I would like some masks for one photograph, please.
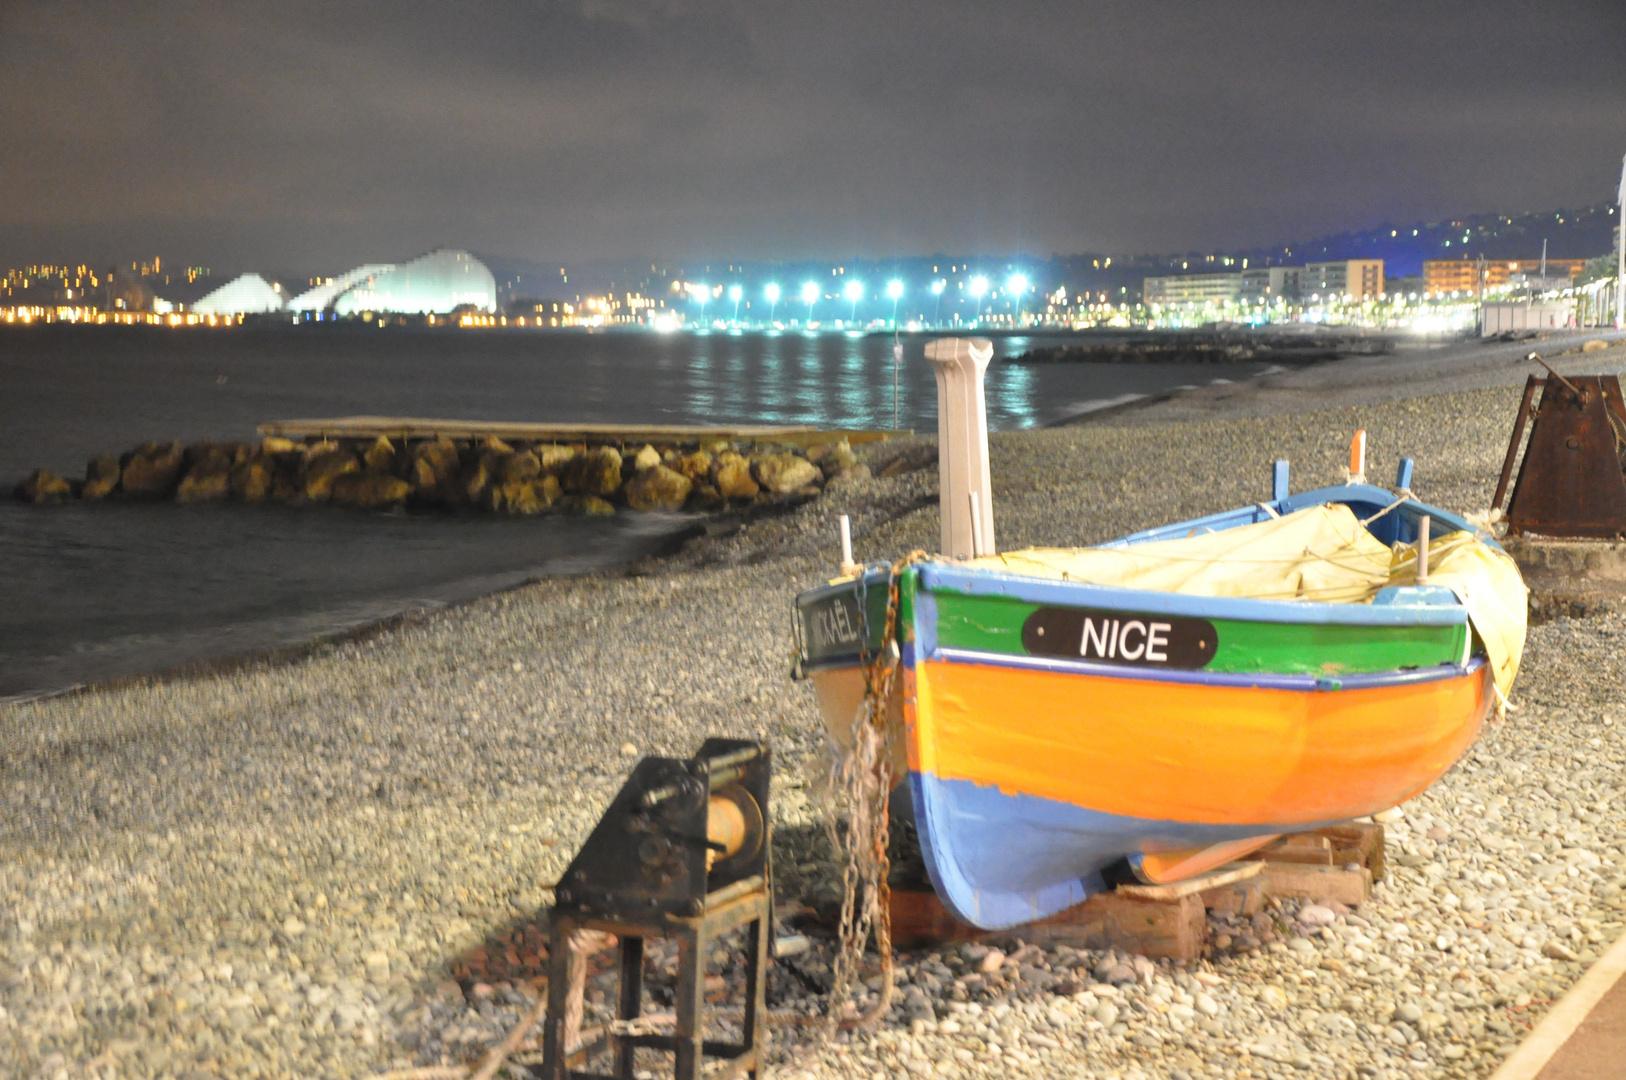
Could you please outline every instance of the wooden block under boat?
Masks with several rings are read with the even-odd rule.
[[[1040,944],[1065,944],[1077,948],[1102,949],[1112,947],[1154,958],[1194,960],[1201,956],[1206,936],[1206,917],[1201,894],[1194,892],[1172,899],[1150,899],[1127,895],[1121,891],[1094,895],[1084,903],[1015,931],[1024,941]]]
[[[1207,889],[1201,893],[1205,908],[1210,911],[1230,912],[1243,917],[1251,917],[1262,909],[1267,895],[1264,877],[1256,876]],[[1251,864],[1263,868],[1263,863]]]
[[[1315,830],[1314,835],[1326,837],[1332,844],[1333,865],[1342,867],[1354,863],[1370,870],[1373,881],[1383,881],[1386,869],[1385,834],[1384,827],[1376,822],[1348,822]]]
[[[1334,862],[1332,842],[1326,837],[1311,832],[1284,836],[1244,857],[1255,861],[1332,866]]]
[[[1287,862],[1265,862],[1262,876],[1266,893],[1271,896],[1300,898],[1319,902],[1337,901],[1351,907],[1359,906],[1371,900],[1372,873],[1364,866],[1354,869]]]

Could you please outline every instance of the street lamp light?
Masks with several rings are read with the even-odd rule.
[[[845,297],[850,300],[852,305],[850,321],[856,321],[856,305],[863,296],[863,287],[861,283],[855,280],[850,280],[845,285],[843,291]]]
[[[814,305],[820,297],[821,291],[820,287],[817,283],[809,281],[802,286],[800,293],[802,301],[808,308],[807,323],[811,325]]]
[[[704,283],[700,283],[692,288],[692,295],[700,297],[700,310],[699,323],[700,327],[705,327],[705,308],[711,296],[710,287]]]
[[[774,311],[781,294],[780,286],[776,283],[770,283],[765,287],[764,292],[765,299],[770,303],[770,326],[773,322],[774,316]]]
[[[977,300],[977,312],[976,321],[980,324],[981,303],[989,288],[989,281],[987,277],[982,275],[976,275],[970,280],[968,292]]]
[[[898,303],[904,292],[904,286],[901,280],[893,279],[886,285],[886,295],[893,300],[892,322],[895,328]]]
[[[1022,300],[1030,285],[1029,279],[1025,274],[1018,272],[1011,275],[1007,280],[1007,292],[1013,296],[1013,324],[1019,324]]]
[[[934,325],[940,324],[940,312],[941,296],[945,288],[947,283],[946,279],[939,279],[932,282],[930,289],[934,296]]]
[[[733,301],[734,305],[734,315],[733,322],[737,327],[739,307],[743,294],[743,289],[740,285],[736,284],[729,287],[727,292],[729,299]]]

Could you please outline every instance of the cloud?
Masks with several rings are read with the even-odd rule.
[[[1265,242],[1378,221],[1593,202],[1611,190],[1626,137],[1626,76],[1611,53],[1626,36],[1626,10],[1607,4],[1048,3],[890,0],[889,4],[605,0],[378,3],[12,3],[0,8],[1,259],[104,259],[155,251],[189,262],[318,270],[410,254],[441,242],[545,260],[648,255],[788,257],[944,250],[1137,251]]]

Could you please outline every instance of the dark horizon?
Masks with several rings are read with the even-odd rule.
[[[781,4],[496,2],[469,9],[437,5],[273,3],[224,7],[186,0],[122,9],[16,0],[0,5],[0,108],[7,114],[8,152],[0,163],[0,263],[124,263],[160,254],[184,264],[312,271],[451,245],[533,263],[841,260],[926,252],[1134,253],[1250,250],[1402,222],[1591,205],[1613,196],[1626,139],[1626,78],[1612,54],[1626,35],[1626,9],[1611,4],[1365,4],[1309,11],[1297,5],[951,4],[805,7]]]

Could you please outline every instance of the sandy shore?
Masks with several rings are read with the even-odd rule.
[[[934,469],[834,488],[821,500],[626,574],[539,583],[278,664],[0,707],[0,1076],[345,1077],[479,1055],[525,1007],[536,966],[520,932],[639,753],[690,754],[706,734],[769,736],[778,758],[774,806],[781,894],[806,895],[823,887],[812,783],[826,754],[809,690],[789,680],[791,597],[833,570],[837,513],[852,514],[860,559],[937,546]],[[974,993],[962,977],[985,960],[956,950],[908,958],[897,1016],[883,1030],[823,1048],[800,1046],[783,1031],[779,1067],[794,1075],[1180,1075],[1483,1076],[1621,928],[1620,889],[1626,882],[1615,778],[1626,750],[1625,622],[1608,615],[1535,628],[1511,716],[1391,829],[1398,870],[1363,912],[1306,915],[1287,905],[1257,926],[1221,927],[1233,945],[1189,973],[1055,950],[1032,954]],[[1369,430],[1372,475],[1390,478],[1401,454],[1416,457],[1418,496],[1464,512],[1487,505],[1523,376],[1484,388],[1303,411],[1198,400],[1206,390],[1093,424],[995,436],[992,447],[999,546],[1081,543],[1266,497],[1271,459],[1291,459],[1294,489],[1338,481],[1353,428]],[[773,987],[784,1008],[810,1010],[815,960]],[[1569,361],[1564,370],[1607,370],[1626,349]]]

